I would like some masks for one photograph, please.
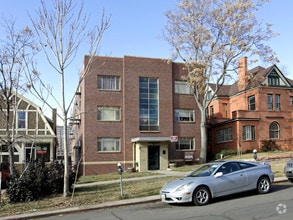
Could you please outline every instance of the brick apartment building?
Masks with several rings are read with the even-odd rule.
[[[236,150],[240,153],[255,149],[259,151],[262,149],[263,141],[270,140],[274,140],[278,146],[284,150],[293,150],[293,128],[293,117],[292,113],[293,107],[293,88],[292,80],[285,77],[276,65],[265,68],[259,66],[248,71],[247,66],[247,58],[245,57],[239,60],[238,75],[238,81],[231,85],[224,85],[219,91],[209,107],[208,115],[209,129],[209,152],[213,154],[220,152],[223,149],[232,149]],[[210,84],[210,93],[213,93],[214,85]]]
[[[84,175],[92,175],[113,172],[117,172],[117,164],[121,162],[125,170],[134,169],[138,171],[159,170],[166,170],[170,163],[185,163],[187,158],[192,160],[199,157],[200,144],[199,125],[200,120],[198,110],[192,92],[185,82],[180,77],[186,74],[183,69],[183,64],[172,62],[162,59],[157,59],[125,56],[121,58],[107,57],[96,57],[91,66],[90,72],[81,83],[75,97],[75,106],[72,113],[70,141],[73,149],[72,159],[75,164],[80,163],[80,172]],[[169,141],[171,136],[178,137],[178,142]],[[89,57],[85,56],[84,67]]]

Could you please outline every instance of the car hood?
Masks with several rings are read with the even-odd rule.
[[[197,185],[201,183],[207,182],[209,180],[207,179],[213,178],[210,176],[208,177],[183,177],[179,179],[174,180],[165,184],[165,185],[162,190],[173,190],[180,186],[190,183],[192,183],[192,185]]]

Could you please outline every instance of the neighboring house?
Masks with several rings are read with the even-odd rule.
[[[80,164],[79,168],[82,175],[90,175],[113,172],[117,172],[117,164],[121,162],[125,170],[129,169],[138,171],[159,170],[166,170],[170,163],[180,163],[193,162],[200,154],[200,138],[199,131],[200,115],[193,96],[192,91],[182,79],[182,75],[186,75],[182,64],[160,59],[125,56],[123,58],[103,57],[96,57],[88,73],[84,78],[79,86],[79,90],[75,95],[75,101],[71,121],[72,130],[70,135],[73,163]],[[89,57],[85,56],[83,67],[87,64]],[[82,70],[81,77],[85,74]]]
[[[213,154],[219,153],[222,149],[231,149],[236,150],[240,153],[253,150],[262,150],[262,141],[274,140],[276,144],[285,150],[293,150],[293,128],[293,117],[292,113],[293,107],[293,91],[292,80],[286,78],[275,64],[267,68],[260,67],[260,66],[248,71],[247,66],[247,58],[245,57],[239,60],[238,75],[238,81],[231,85],[225,85],[220,89],[211,103],[208,110],[209,138],[209,152]],[[210,84],[210,95],[214,94],[215,85]]]
[[[52,162],[55,158],[56,134],[55,136],[56,116],[56,112],[54,109],[52,116],[53,116],[52,120],[48,119],[43,113],[39,107],[29,100],[21,95],[17,95],[17,98],[14,94],[11,98],[13,103],[12,107],[17,109],[16,114],[15,123],[12,123],[13,113],[14,109],[11,109],[11,117],[10,132],[14,139],[14,157],[15,165],[20,169],[24,168],[25,163],[28,161],[42,158],[46,162]],[[2,96],[1,95],[0,102],[1,109],[0,113],[1,115],[0,128],[0,160],[5,163],[9,161],[9,155],[7,145],[5,144],[6,138],[6,125],[3,112],[6,110],[2,107],[6,105]],[[14,124],[14,128],[12,130],[12,124]]]

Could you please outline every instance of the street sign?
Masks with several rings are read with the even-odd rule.
[[[178,142],[178,136],[171,136],[170,139],[171,142]]]

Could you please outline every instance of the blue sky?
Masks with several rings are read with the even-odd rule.
[[[125,55],[158,58],[170,58],[171,50],[170,46],[164,41],[160,39],[163,27],[166,22],[164,12],[175,7],[177,0],[85,0],[85,11],[91,15],[91,21],[99,21],[102,9],[105,9],[106,14],[111,15],[110,27],[104,34],[99,55],[104,55],[118,57],[122,57]],[[266,4],[259,12],[258,17],[265,22],[273,24],[272,29],[280,35],[269,42],[281,62],[277,64],[287,77],[293,79],[293,46],[292,42],[293,36],[293,32],[292,28],[293,18],[292,14],[293,8],[293,0],[274,0]],[[34,16],[34,10],[38,9],[39,4],[39,0],[1,0],[1,15],[8,19],[13,17],[19,27],[32,26],[27,15],[29,13]],[[69,71],[73,73],[67,80],[66,88],[68,98],[72,95],[77,84],[78,76],[84,54],[87,50],[82,50]],[[46,61],[41,58],[37,61],[40,63],[40,70],[45,77],[47,77],[48,83],[54,84],[56,81],[52,75],[51,69],[47,67]],[[58,83],[55,88],[60,88]],[[268,64],[262,64],[266,67]],[[2,36],[0,31],[0,37]]]

